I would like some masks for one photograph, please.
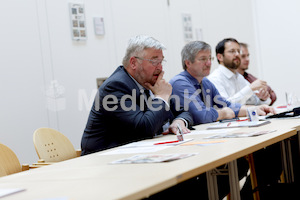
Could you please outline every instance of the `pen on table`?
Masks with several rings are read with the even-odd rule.
[[[219,122],[224,123],[235,121],[238,121],[239,119],[237,116],[236,118],[228,119],[219,120]]]
[[[177,128],[178,130],[176,134],[178,141],[183,141],[184,140],[183,137],[183,133],[181,128],[179,124],[177,122]]]
[[[247,117],[246,119],[236,120],[237,122],[248,121],[249,119]]]
[[[227,125],[228,128],[231,124],[231,123],[230,121]]]
[[[178,140],[174,141],[169,141],[165,142],[155,143],[153,144],[156,145],[167,144],[179,142]]]
[[[276,131],[278,130],[272,130],[267,133],[277,132]]]

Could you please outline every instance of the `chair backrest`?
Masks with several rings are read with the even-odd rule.
[[[68,138],[58,131],[54,129],[48,128],[39,128],[34,132],[33,139],[34,145],[37,153],[40,159],[42,159],[46,162],[57,162],[70,159],[76,157],[76,152],[73,145],[72,144]]]
[[[6,171],[0,164],[0,177],[8,175],[6,173]]]
[[[15,173],[23,171],[20,163],[19,160],[14,152],[8,147],[3,144],[0,143],[0,177],[2,176],[9,175]]]

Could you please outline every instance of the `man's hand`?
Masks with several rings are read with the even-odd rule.
[[[261,106],[256,106],[257,111],[258,115],[263,116],[264,116],[269,113],[276,114],[275,109],[273,107],[265,105],[259,105]]]
[[[176,119],[176,121],[175,119],[169,127],[168,130],[162,133],[163,134],[165,135],[171,133],[175,134],[179,131],[177,127],[177,124],[179,124],[182,130],[183,134],[190,133],[191,131],[185,126],[185,122],[184,121],[180,119]]]
[[[258,91],[260,92],[256,94],[259,99],[264,101],[267,100],[270,96],[269,92],[266,90],[262,88]]]
[[[250,89],[251,87],[252,91],[259,90],[262,88],[266,90],[267,90],[267,85],[266,81],[263,81],[258,79],[256,80],[250,84]]]
[[[169,98],[172,93],[172,87],[170,83],[168,83],[164,78],[163,80],[164,71],[162,71],[159,75],[156,82],[153,86],[149,83],[145,83],[145,86],[149,88],[156,97],[159,97],[163,99],[167,102],[168,102]]]
[[[225,108],[219,109],[217,110],[218,114],[217,122],[219,120],[227,119],[230,119],[235,118],[235,114],[233,110],[232,109],[228,107],[223,107]]]

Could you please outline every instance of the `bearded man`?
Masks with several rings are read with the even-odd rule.
[[[240,48],[240,44],[236,39],[232,38],[226,38],[218,43],[216,47],[216,54],[219,65],[208,77],[208,78],[215,86],[218,90],[221,96],[222,96],[232,103],[239,103],[243,105],[260,105],[265,104],[269,105],[271,101],[270,96],[267,90],[267,83],[264,81],[258,79],[250,84],[242,75],[237,72],[237,68],[241,65]]]

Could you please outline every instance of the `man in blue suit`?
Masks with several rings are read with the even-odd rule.
[[[89,116],[87,124],[82,137],[81,146],[83,155],[122,145],[128,143],[153,137],[158,134],[176,133],[177,129],[177,125],[180,125],[185,134],[191,131],[187,128],[192,125],[192,117],[188,112],[184,112],[183,108],[176,104],[170,97],[172,93],[172,87],[168,82],[163,79],[164,72],[162,68],[162,63],[164,60],[163,51],[165,48],[161,43],[152,37],[139,35],[130,39],[123,62],[123,66],[119,66],[111,76],[103,83],[99,89]]]

